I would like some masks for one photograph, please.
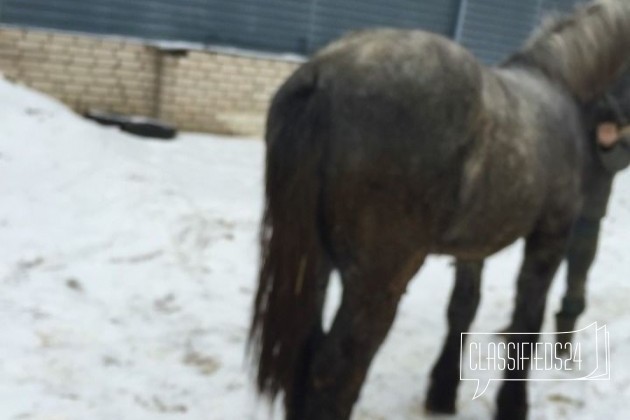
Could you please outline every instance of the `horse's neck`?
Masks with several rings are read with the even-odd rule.
[[[552,22],[543,27],[526,45],[522,50],[509,59],[504,65],[508,67],[512,65],[526,66],[539,69],[550,79],[565,86],[571,94],[584,101],[588,101],[601,94],[612,84],[628,61],[630,54],[630,2],[626,0],[603,0],[581,8],[570,17]]]
[[[511,68],[505,68],[497,67],[485,72],[483,78],[483,103],[488,115],[493,117],[495,125],[519,125],[524,124],[528,125],[533,123],[534,114],[541,112],[540,110],[552,107],[560,108],[566,106],[567,98],[566,92],[539,72],[532,69],[515,67]]]

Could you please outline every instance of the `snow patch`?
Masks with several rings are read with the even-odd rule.
[[[257,230],[261,211],[263,143],[196,134],[182,134],[177,142],[150,142],[82,119],[54,99],[0,79],[0,314],[0,419],[98,420],[179,418],[194,419],[267,419],[268,409],[253,396],[244,364],[244,349],[257,268]],[[630,212],[630,170],[618,177],[608,217],[604,223],[600,252],[589,283],[589,307],[579,326],[595,322],[609,324],[613,379],[609,382],[542,382],[530,384],[531,418],[623,418],[630,410],[630,371],[625,367],[630,354],[629,274]],[[375,362],[356,409],[355,420],[424,418],[422,407],[430,370],[441,347],[446,325],[445,316],[453,273],[449,258],[432,257],[412,283],[401,306],[396,324]],[[486,267],[481,308],[474,325],[474,331],[495,331],[504,327],[511,312],[516,271],[521,261],[521,242],[492,257]],[[495,408],[493,391],[472,402],[474,384],[466,382],[460,388],[458,419],[489,418]],[[550,295],[544,330],[553,330],[552,314],[558,309],[564,278],[558,278]],[[339,285],[330,292],[338,301]]]

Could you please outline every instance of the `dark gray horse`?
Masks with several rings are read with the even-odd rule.
[[[581,107],[603,93],[618,77],[630,55],[630,1],[602,0],[544,28],[517,54],[500,68],[485,68],[465,49],[442,37],[419,31],[378,30],[356,33],[331,44],[299,68],[277,92],[269,112],[267,129],[266,204],[261,235],[262,261],[250,338],[260,392],[272,398],[283,392],[287,420],[348,420],[370,364],[392,324],[399,299],[429,253],[449,254],[466,261],[479,261],[524,236],[527,242],[519,283],[522,298],[516,309],[519,332],[539,332],[548,286],[562,258],[573,221],[581,208],[583,169],[589,153]],[[440,364],[430,390],[426,407],[437,412],[451,412],[454,407],[457,361]],[[498,396],[498,418],[524,419],[528,408],[524,381],[505,381]],[[341,304],[329,332],[323,332],[321,315],[329,274],[339,269],[344,287]],[[463,315],[450,316],[450,331],[466,331],[460,319],[472,318],[477,298],[473,290],[464,293],[474,304],[462,306]],[[525,379],[528,367],[506,373],[508,379]],[[517,344],[538,339],[536,334],[510,337]]]

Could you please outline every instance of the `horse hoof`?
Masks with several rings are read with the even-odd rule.
[[[527,420],[527,410],[525,409],[523,410],[519,410],[507,412],[501,412],[501,410],[496,414],[495,419],[496,420]]]
[[[456,409],[454,404],[447,406],[440,406],[442,405],[426,402],[425,405],[425,409],[426,413],[430,414],[451,415],[456,414]]]
[[[448,415],[456,414],[456,410],[455,399],[448,396],[443,393],[430,392],[428,397],[425,403],[425,409],[427,413],[436,414],[450,414]]]

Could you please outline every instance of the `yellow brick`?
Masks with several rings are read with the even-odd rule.
[[[25,33],[23,39],[32,43],[45,44],[50,41],[50,34],[51,33],[37,30],[30,30]]]
[[[0,28],[0,39],[5,39],[3,40],[14,42],[18,40],[23,38],[25,36],[25,32],[21,30],[10,28]]]

